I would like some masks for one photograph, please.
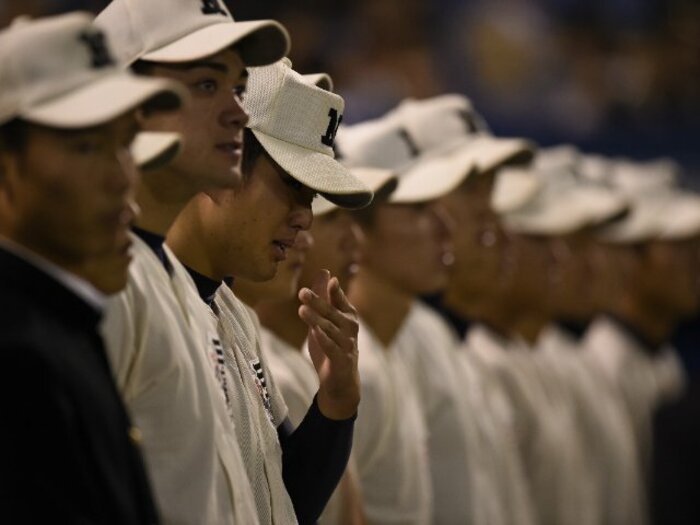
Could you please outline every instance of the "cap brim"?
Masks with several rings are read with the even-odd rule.
[[[505,165],[530,161],[534,157],[536,146],[531,142],[524,139],[512,138],[501,138],[483,134],[483,135],[475,137],[469,144],[469,148],[473,149],[474,153],[475,164],[481,172],[486,172]]]
[[[285,57],[290,52],[290,38],[286,29],[276,21],[270,20],[258,20],[242,22],[224,22],[207,26],[163,47],[145,54],[141,58],[148,61],[168,63],[188,62],[208,57],[234,45],[238,46],[242,58],[246,66],[262,66],[271,64]]]
[[[380,194],[388,196],[392,194],[396,189],[398,185],[398,177],[392,170],[373,168],[366,168],[358,167],[350,169],[351,173],[359,179],[376,195]],[[318,216],[323,215],[337,209],[337,206],[323,197],[319,197],[313,201],[312,208],[314,216]]]
[[[130,148],[134,161],[139,168],[144,171],[159,169],[170,163],[177,155],[180,151],[181,139],[180,135],[176,133],[158,132],[141,132],[136,137]]]
[[[303,75],[304,79],[309,83],[327,91],[332,92],[334,88],[334,85],[332,79],[329,74],[323,73],[318,73],[314,74],[307,74]]]
[[[363,182],[352,174],[350,170],[328,155],[275,138],[256,130],[251,130],[266,151],[278,165],[291,176],[308,187],[316,191],[335,204],[344,208],[362,208],[371,202],[373,193]]]
[[[100,79],[67,94],[23,111],[20,116],[31,122],[51,127],[71,129],[87,128],[103,124],[147,103],[156,105],[162,109],[174,109],[180,106],[187,97],[187,93],[179,84],[165,79],[140,77],[124,72],[120,72]]]
[[[491,209],[498,214],[503,214],[515,211],[524,206],[532,199],[540,189],[542,185],[542,181],[531,170],[512,168],[508,168],[498,172],[494,182],[494,186],[491,195]]]
[[[390,203],[408,203],[425,202],[439,198],[449,193],[459,186],[472,172],[475,167],[472,150],[463,149],[450,155],[424,159],[415,166],[405,172],[399,180],[398,189],[390,196]]]

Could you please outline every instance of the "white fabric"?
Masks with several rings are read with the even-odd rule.
[[[558,388],[546,379],[546,373],[534,357],[533,350],[518,342],[506,342],[481,325],[471,329],[468,340],[469,347],[492,372],[506,393],[513,407],[517,440],[537,518],[536,523],[545,525],[572,524],[581,523],[581,517],[585,514],[578,484],[583,461],[569,413]]]
[[[525,474],[516,431],[516,419],[513,406],[494,371],[473,347],[481,345],[485,340],[478,337],[477,330],[471,330],[459,349],[460,363],[459,370],[473,406],[473,416],[477,422],[481,440],[481,451],[484,463],[488,470],[480,474],[492,487],[491,492],[484,495],[487,501],[480,504],[490,514],[480,513],[479,517],[490,521],[480,521],[476,523],[524,525],[532,525],[536,523],[534,506],[530,496],[530,489]]]
[[[250,486],[234,431],[226,410],[224,399],[213,372],[213,364],[208,357],[204,337],[189,315],[189,305],[182,291],[193,284],[174,257],[171,261],[176,271],[170,276],[152,250],[137,236],[133,236],[133,256],[126,290],[110,300],[105,314],[103,336],[118,386],[135,424],[142,431],[144,456],[163,523],[177,525],[192,524],[257,523]]]
[[[131,154],[135,164],[142,170],[157,169],[166,165],[178,155],[181,143],[181,137],[178,133],[164,132],[139,132],[130,147]]]
[[[246,41],[239,49],[247,66],[257,66],[271,63],[287,55],[290,47],[289,34],[279,23],[269,20],[235,22],[223,1],[183,0],[113,0],[97,17],[96,22],[105,29],[120,59],[129,64],[139,59],[157,62],[189,62],[210,56],[239,42]]]
[[[230,399],[238,437],[247,471],[250,478],[261,523],[280,525],[296,523],[296,516],[282,477],[282,452],[276,428],[286,419],[288,412],[281,394],[271,374],[261,347],[260,326],[256,314],[237,298],[227,286],[223,285],[217,291],[212,308],[214,312],[207,308],[210,319],[221,337],[224,350],[226,368],[231,381]]]
[[[155,96],[168,94],[171,107],[177,106],[186,95],[183,88],[174,82],[163,79],[140,78],[122,69],[111,57],[103,35],[93,24],[89,14],[76,12],[63,15],[19,22],[0,32],[0,125],[17,117],[32,122],[58,128],[84,128],[102,124],[128,112]]]
[[[594,523],[617,524],[645,524],[644,491],[635,438],[629,417],[621,400],[579,344],[554,324],[544,330],[538,342],[538,354],[544,365],[548,367],[554,381],[558,381],[565,391],[570,406],[577,418],[577,427],[582,438],[581,443],[587,462],[579,480],[595,491],[586,511]]]
[[[278,337],[265,327],[261,327],[261,336],[263,353],[267,356],[270,370],[289,410],[288,417],[296,429],[306,415],[319,388],[318,376],[306,348],[296,349]],[[331,497],[318,521],[319,525],[341,524],[344,511],[342,489],[340,484]],[[347,470],[354,469],[354,460],[352,455],[349,460]]]
[[[405,361],[417,388],[428,431],[428,448],[433,490],[433,523],[452,523],[495,524],[504,522],[500,515],[503,510],[494,498],[496,489],[490,462],[484,450],[478,412],[484,408],[476,406],[470,387],[460,369],[457,337],[438,315],[421,303],[415,301],[395,341],[394,348]]]
[[[673,400],[684,389],[685,379],[679,358],[673,349],[669,347],[662,348],[657,354],[652,355],[645,349],[617,323],[606,317],[599,317],[589,328],[582,343],[589,357],[622,401],[629,415],[637,439],[640,463],[643,472],[647,472],[651,443],[651,423],[654,412],[663,403]]]
[[[306,186],[323,194],[325,198],[341,206],[355,208],[363,207],[371,201],[372,193],[366,185],[335,159],[333,147],[336,132],[342,118],[345,104],[343,98],[306,82],[303,76],[293,70],[287,60],[281,60],[276,63],[265,67],[250,68],[246,96],[244,105],[250,117],[247,127],[251,129],[265,150],[283,170]]]
[[[360,350],[359,367],[362,389],[362,395],[355,427],[354,452],[364,499],[366,515],[369,523],[380,525],[400,524],[405,525],[430,523],[432,510],[430,469],[428,460],[426,427],[420,406],[417,391],[402,357],[394,346],[386,348],[378,341],[364,322],[360,321],[358,344]]]

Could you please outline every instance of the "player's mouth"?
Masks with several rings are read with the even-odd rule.
[[[272,243],[273,251],[273,255],[274,259],[278,262],[284,261],[287,257],[287,252],[294,244],[294,239],[285,239],[281,240],[274,240]]]
[[[216,145],[216,149],[223,154],[227,156],[232,159],[237,159],[241,157],[242,151],[243,146],[241,141],[232,141],[228,142],[223,142]]]

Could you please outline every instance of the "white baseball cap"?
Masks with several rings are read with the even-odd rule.
[[[21,19],[0,32],[0,125],[17,117],[33,123],[51,127],[72,129],[92,127],[105,123],[147,102],[166,109],[177,108],[188,95],[177,83],[163,79],[141,78],[124,71],[120,64],[113,59],[103,33],[95,27],[89,14],[75,12],[69,14],[33,20]]]
[[[181,142],[181,137],[178,133],[166,132],[139,132],[130,147],[131,153],[135,163],[140,169],[146,171],[158,169],[170,163],[176,157],[180,150]]]
[[[473,166],[471,159],[454,161],[446,158],[438,152],[419,153],[397,113],[389,113],[383,117],[351,126],[347,126],[339,128],[336,152],[341,162],[352,167],[369,167],[393,170],[399,177],[399,185],[389,200],[399,203],[423,202],[437,198],[448,193],[458,186],[471,173]]]
[[[513,168],[505,169],[503,174],[498,176],[492,199],[492,204],[495,210],[500,213],[505,226],[512,231],[537,235],[560,235],[572,233],[587,227],[598,225],[619,215],[628,208],[627,200],[619,193],[606,186],[581,181],[571,171],[545,170],[533,168],[520,170]],[[533,173],[539,180],[537,185],[525,184],[528,171]]]
[[[688,238],[700,233],[700,195],[665,185],[667,186],[651,187],[642,186],[638,192],[629,192],[630,211],[624,219],[616,222],[600,230],[599,235],[601,239],[612,243],[627,244],[649,241],[655,239],[671,240]]]
[[[368,187],[372,191],[374,195],[390,195],[396,190],[398,183],[398,176],[391,170],[375,168],[368,168],[350,168],[350,171]],[[319,196],[312,202],[312,210],[315,217],[329,213],[334,210],[339,209],[336,205],[324,198]]]
[[[291,69],[288,61],[282,60],[270,66],[250,68],[247,92],[244,105],[250,117],[248,126],[271,158],[292,177],[341,207],[359,208],[371,203],[372,193],[366,185],[335,159],[333,150],[335,135],[343,116],[344,102],[341,97],[307,82],[303,76]]]
[[[320,73],[307,74],[303,75],[304,78],[307,82],[327,91],[333,92],[334,88],[334,84],[332,79],[330,75],[322,72]]]
[[[455,162],[471,163],[481,172],[489,171],[514,160],[530,160],[533,156],[536,147],[532,142],[521,138],[507,138],[495,137],[489,130],[484,119],[476,112],[468,98],[457,94],[448,94],[422,100],[410,99],[405,100],[394,110],[403,124],[417,150],[423,153],[430,152],[452,154]]]
[[[114,0],[98,15],[96,22],[108,35],[117,54],[123,62],[130,64],[139,59],[163,63],[177,63],[194,61],[217,53],[236,44],[240,50],[241,56],[246,66],[258,66],[270,64],[287,55],[290,49],[290,38],[285,28],[274,20],[264,20],[236,22],[222,0]]]

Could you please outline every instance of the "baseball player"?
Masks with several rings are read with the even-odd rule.
[[[116,389],[97,328],[104,306],[104,297],[89,283],[82,270],[92,262],[112,257],[124,258],[128,247],[129,198],[135,182],[129,146],[138,128],[134,112],[146,102],[173,108],[179,106],[181,91],[170,82],[140,79],[121,70],[88,13],[73,13],[39,20],[18,20],[0,33],[0,245],[2,329],[0,351],[3,360],[2,409],[5,428],[0,439],[0,514],[7,523],[75,523],[150,524],[160,522],[139,451],[140,431],[132,425]]]
[[[287,409],[262,354],[257,319],[223,282],[228,276],[260,280],[271,279],[300,231],[309,229],[312,220],[311,201],[317,191],[340,205],[355,207],[367,204],[372,195],[365,185],[333,159],[333,138],[343,112],[343,98],[310,84],[290,67],[289,61],[280,61],[270,66],[251,68],[245,105],[250,114],[243,163],[244,182],[240,188],[199,194],[179,217],[168,237],[168,245],[193,274],[202,299],[200,311],[222,338],[230,388],[232,413],[262,519],[278,523],[295,521],[313,523],[322,511],[346,466],[358,400],[356,332],[354,313],[336,279],[323,274],[311,290],[301,290],[301,317],[311,328],[310,351],[319,376],[319,391],[303,422],[293,431],[287,420]]]
[[[292,250],[272,281],[257,283],[237,278],[235,288],[237,295],[260,314],[262,348],[268,359],[271,371],[289,409],[289,419],[295,427],[300,424],[312,404],[319,385],[318,377],[305,345],[308,329],[298,316],[299,303],[297,297],[298,285],[310,287],[321,269],[326,269],[332,275],[336,275],[344,288],[349,285],[353,267],[357,267],[361,238],[358,234],[358,228],[348,212],[319,197],[313,202],[314,222],[311,229],[314,239],[311,244],[300,234]],[[319,520],[319,524],[356,524],[365,522],[363,506],[354,461],[352,456],[344,475]],[[396,177],[388,170],[357,169],[351,171],[371,189],[377,198],[384,198],[396,185]]]
[[[156,495],[165,523],[258,523],[259,516],[222,383],[224,368],[222,347],[216,334],[203,329],[194,314],[200,300],[189,293],[194,286],[189,274],[164,244],[165,235],[186,203],[201,190],[234,186],[239,183],[242,134],[247,118],[240,101],[247,80],[246,66],[271,63],[288,53],[289,39],[285,29],[274,21],[235,22],[223,5],[216,1],[184,0],[153,1],[115,0],[97,17],[97,22],[108,34],[118,55],[135,70],[153,77],[165,77],[179,81],[188,88],[191,103],[174,117],[164,118],[146,111],[141,116],[143,128],[154,131],[179,132],[184,142],[179,156],[168,167],[145,173],[136,199],[142,212],[133,230],[133,257],[126,291],[111,301],[103,328],[119,388],[132,414],[142,429],[145,455]]]

